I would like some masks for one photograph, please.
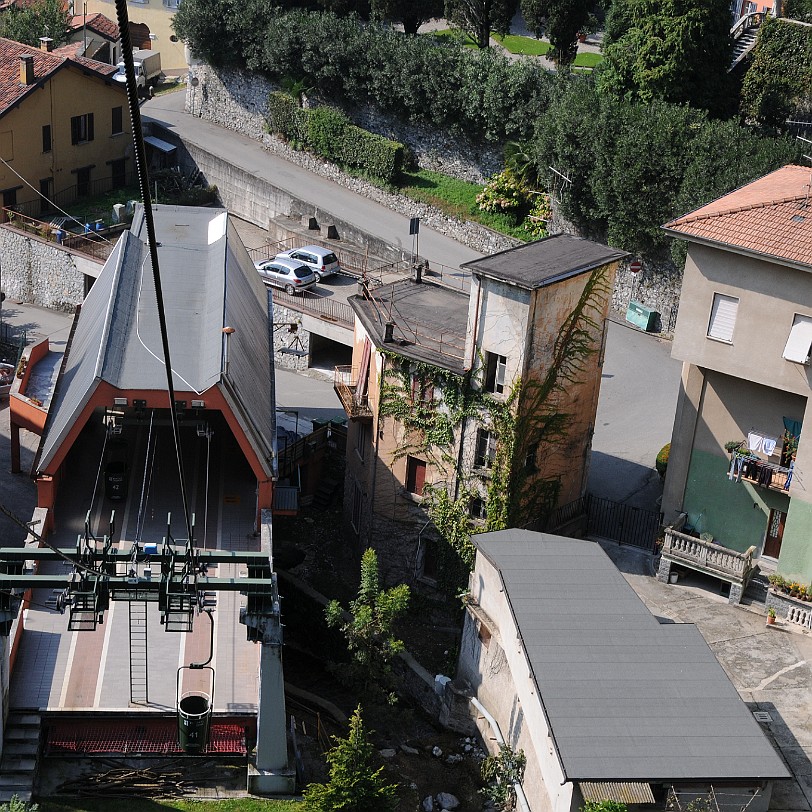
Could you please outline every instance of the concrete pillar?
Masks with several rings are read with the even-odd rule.
[[[663,556],[661,556],[657,574],[657,580],[664,583],[669,583],[670,574],[672,563],[671,561]]]

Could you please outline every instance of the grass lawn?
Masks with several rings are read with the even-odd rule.
[[[183,90],[186,90],[186,83],[175,78],[167,78],[156,86],[154,90],[154,95],[159,96]]]
[[[533,56],[542,56],[547,54],[553,47],[548,43],[531,37],[515,35],[508,35],[504,37],[492,32],[491,36],[503,47],[512,54],[517,54]]]
[[[455,179],[442,174],[426,170],[403,172],[401,183],[397,191],[414,200],[434,206],[450,216],[463,220],[470,220],[511,236],[526,240],[528,236],[521,227],[517,226],[513,217],[505,214],[493,214],[479,210],[476,203],[476,196],[482,189],[481,185]]]
[[[593,68],[599,64],[603,60],[603,56],[600,54],[592,52],[582,52],[577,54],[576,58],[573,64],[574,67],[589,68]]]
[[[179,810],[183,812],[292,812],[301,808],[299,803],[294,801],[268,800],[253,798],[246,798],[223,801],[157,800],[133,798],[84,798],[82,799],[67,799],[57,802],[44,799],[39,802],[40,812],[168,812],[168,810]]]
[[[469,35],[457,29],[443,29],[429,32],[429,35],[447,39],[459,42],[465,47],[474,49],[478,47]]]

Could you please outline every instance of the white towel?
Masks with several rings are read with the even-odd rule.
[[[763,453],[769,456],[773,455],[777,444],[777,438],[767,437],[766,436],[762,438],[762,449]]]
[[[758,433],[752,431],[748,433],[748,446],[749,450],[753,452],[757,452],[762,450],[763,437]]]

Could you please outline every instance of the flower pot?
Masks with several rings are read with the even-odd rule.
[[[579,32],[577,36],[578,42],[581,43],[585,43],[587,38],[587,34],[582,32]]]
[[[767,618],[767,625],[774,625],[776,620],[775,616],[768,615]]]

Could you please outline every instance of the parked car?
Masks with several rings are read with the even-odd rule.
[[[305,290],[316,284],[317,278],[310,267],[298,261],[280,256],[272,259],[256,262],[255,266],[265,283],[283,289],[291,296],[298,291]]]
[[[328,249],[313,244],[302,248],[293,249],[277,254],[277,258],[286,258],[296,260],[307,265],[315,274],[318,281],[334,274],[341,270],[339,261],[336,255]]]

